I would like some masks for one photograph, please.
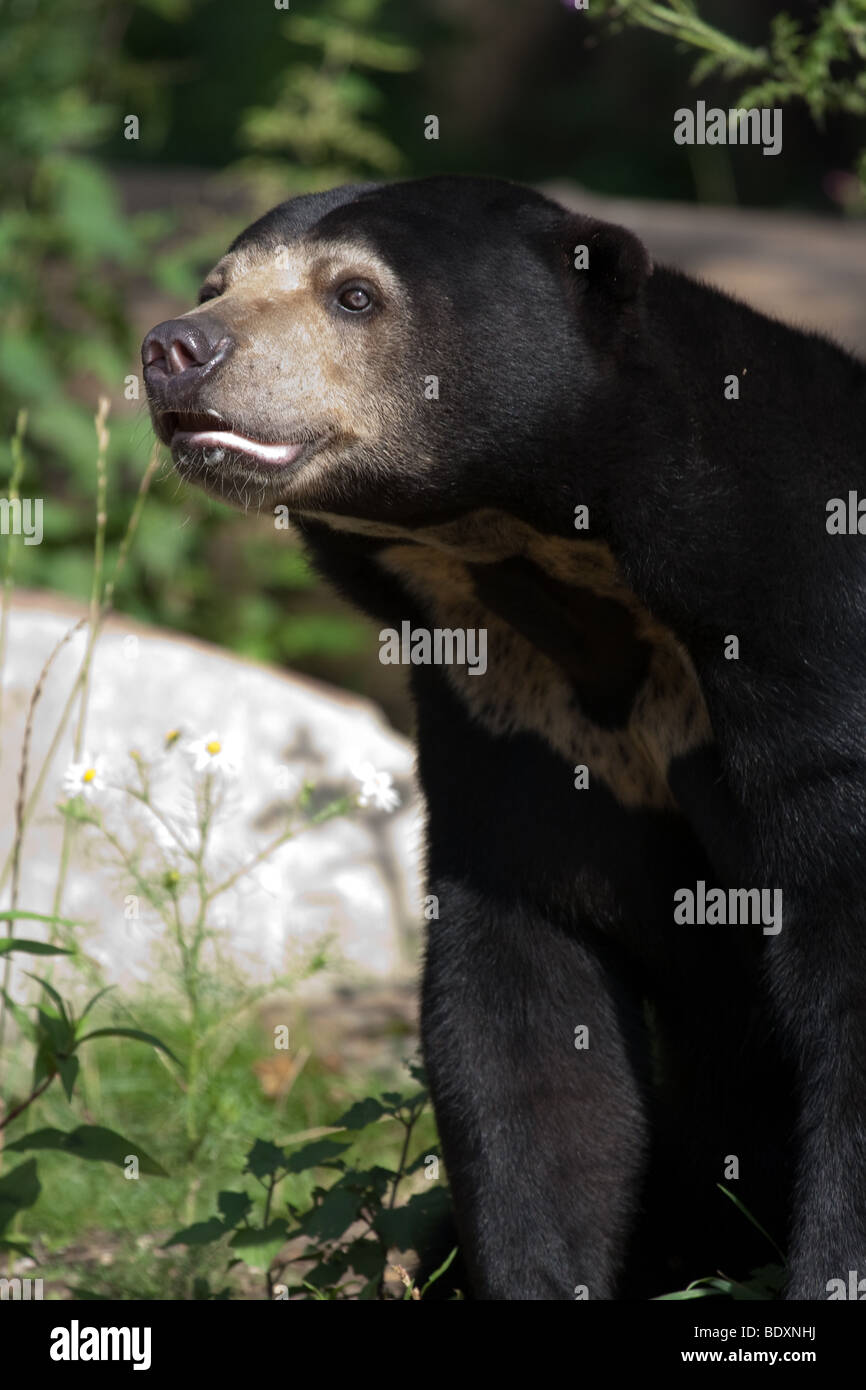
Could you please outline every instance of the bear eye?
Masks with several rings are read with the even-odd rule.
[[[360,285],[351,285],[343,288],[337,295],[337,302],[344,309],[353,313],[361,313],[371,307],[373,301],[370,293]]]
[[[214,286],[205,285],[200,291],[198,297],[198,304],[201,305],[213,299],[219,297],[220,291]]]

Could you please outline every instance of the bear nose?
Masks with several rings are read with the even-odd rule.
[[[192,322],[181,317],[161,322],[147,334],[142,345],[142,364],[154,375],[161,373],[176,377],[188,372],[200,373],[203,368],[211,368],[226,356],[232,341],[224,336],[217,339],[215,331],[202,322]]]

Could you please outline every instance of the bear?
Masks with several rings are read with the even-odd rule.
[[[287,509],[320,573],[380,626],[381,647],[408,666],[426,819],[427,931],[421,989],[422,1045],[471,1296],[483,1300],[645,1299],[719,1268],[740,1277],[777,1256],[728,1198],[734,1196],[786,1251],[786,1298],[820,1300],[853,1270],[866,1275],[866,572],[857,488],[866,492],[866,365],[825,337],[783,325],[709,286],[656,263],[631,231],[563,208],[539,192],[495,178],[443,176],[348,186],[287,200],[245,229],[204,280],[198,306],[147,333],[141,355],[153,425],[181,476],[238,508]]]

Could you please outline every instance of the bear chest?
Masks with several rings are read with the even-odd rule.
[[[667,778],[671,760],[713,740],[707,711],[689,655],[673,635],[657,623],[619,578],[611,554],[599,543],[549,537],[493,512],[429,530],[416,539],[384,545],[377,562],[401,581],[438,630],[485,632],[485,668],[473,670],[469,663],[445,662],[441,668],[469,714],[497,738],[525,732],[537,735],[573,768],[586,767],[590,781],[598,776],[623,806],[674,806]]]
[[[435,643],[435,630],[477,634],[468,645],[477,654],[482,631],[486,646],[484,668],[447,658],[440,667],[470,716],[495,737],[536,734],[573,769],[586,767],[589,781],[599,777],[625,807],[666,808],[675,804],[667,781],[671,761],[713,741],[709,717],[691,660],[680,642],[644,608],[620,576],[610,551],[600,542],[544,535],[527,524],[492,509],[484,509],[446,524],[409,530],[380,524],[352,522],[350,527],[382,539],[375,563],[399,580],[425,615],[431,631],[430,652],[448,652],[450,644]]]

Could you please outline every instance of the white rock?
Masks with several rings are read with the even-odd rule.
[[[404,977],[415,969],[421,894],[419,867],[422,827],[410,745],[391,729],[374,705],[312,681],[240,659],[218,648],[113,616],[96,644],[84,748],[107,758],[114,772],[133,773],[129,750],[162,757],[166,732],[180,728],[184,738],[162,761],[156,780],[159,804],[170,806],[173,823],[191,834],[193,765],[182,744],[215,730],[240,771],[226,783],[226,813],[213,830],[214,881],[221,881],[255,855],[281,828],[280,810],[307,778],[327,801],[358,788],[350,769],[364,760],[392,776],[402,804],[391,814],[363,808],[301,833],[214,902],[210,921],[218,927],[217,952],[233,970],[262,985],[326,944],[331,968],[316,980]],[[137,920],[124,910],[136,886],[111,863],[101,836],[91,826],[79,829],[63,900],[63,915],[86,922],[81,944],[102,965],[107,983],[158,985],[165,958],[165,925],[144,899]],[[49,654],[84,610],[55,595],[18,594],[12,601],[4,677],[0,852],[5,861],[13,841],[13,811],[24,727],[31,694]],[[31,911],[51,912],[64,822],[57,809],[64,772],[73,760],[71,720],[24,840],[18,906]],[[86,638],[83,631],[69,642],[56,659],[36,710],[28,775],[32,789],[83,656]],[[183,862],[171,849],[171,837],[122,791],[93,794],[107,821],[133,844],[137,816],[146,864]],[[16,994],[21,994],[34,958],[16,956]],[[17,935],[45,936],[42,925],[20,922]],[[10,902],[8,877],[0,895],[0,910]]]

